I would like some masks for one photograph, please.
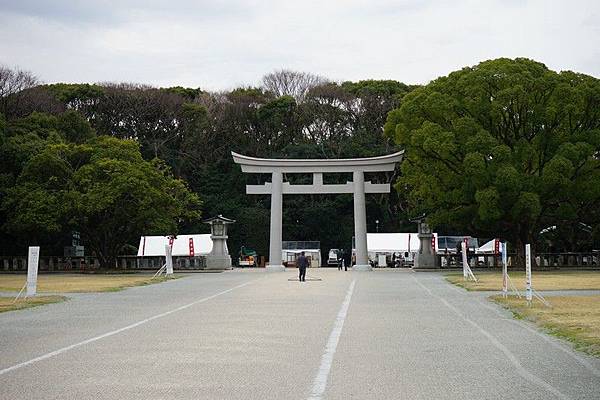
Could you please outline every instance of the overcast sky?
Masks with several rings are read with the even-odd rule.
[[[179,85],[213,90],[230,89],[237,86],[257,84],[265,73],[282,68],[312,72],[336,80],[393,79],[408,83],[424,83],[467,65],[473,65],[483,60],[500,57],[527,57],[543,62],[553,70],[572,70],[600,77],[600,0],[540,0],[534,1],[504,0],[474,1],[462,0],[438,1],[402,0],[267,0],[263,1],[175,0],[164,1],[146,0],[97,1],[91,0],[0,0],[0,64],[32,71],[45,82],[92,82],[123,81],[165,86]]]

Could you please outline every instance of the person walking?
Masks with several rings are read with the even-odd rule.
[[[308,260],[303,251],[297,259],[297,263],[299,270],[299,281],[303,282],[305,281],[306,273],[306,269],[308,266]]]
[[[344,252],[343,258],[344,266],[344,271],[347,271],[348,269],[348,265],[351,263],[350,252]]]

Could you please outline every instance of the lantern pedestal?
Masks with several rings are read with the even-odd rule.
[[[232,263],[230,255],[223,255],[219,256],[210,254],[206,256],[206,265],[205,270],[226,270],[232,268]]]

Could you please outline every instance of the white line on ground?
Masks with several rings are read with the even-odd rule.
[[[347,291],[346,296],[338,313],[332,330],[325,348],[324,354],[322,355],[320,367],[314,380],[309,400],[321,400],[327,385],[328,376],[332,365],[333,359],[341,334],[352,296],[356,281],[355,278],[351,283]]]
[[[120,333],[139,326],[149,322],[186,309],[193,306],[207,301],[247,285],[256,281],[257,279],[241,284],[207,297],[195,301],[166,312],[159,314],[153,316],[116,330],[111,331],[95,337],[74,344],[26,361],[1,370],[0,371],[0,375],[2,375],[15,370],[58,355],[82,346]]]
[[[502,319],[522,328],[537,336],[552,346],[568,355],[591,372],[593,374],[600,377],[600,371],[596,368],[587,360],[565,344],[559,342],[558,339],[554,339],[547,335],[539,332],[538,330],[529,326],[524,322],[508,318],[504,318]],[[478,297],[478,302],[484,307],[492,311],[501,317],[505,316],[499,307],[488,303],[484,300]],[[464,296],[468,296],[468,292],[453,285],[454,284],[449,283],[449,287]],[[499,295],[502,292],[498,292]]]
[[[516,356],[505,346],[501,343],[492,335],[481,327],[475,322],[467,317],[443,298],[435,294],[418,280],[413,275],[412,277],[419,286],[420,286],[431,296],[439,300],[440,301],[461,318],[474,327],[492,343],[497,348],[504,353],[504,354],[515,367],[517,372],[524,378],[533,383],[543,388],[557,397],[564,400],[568,400],[570,398],[556,389],[556,388],[524,368]]]

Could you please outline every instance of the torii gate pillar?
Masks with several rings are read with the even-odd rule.
[[[273,270],[285,270],[285,268],[282,264],[282,217],[283,195],[282,191],[283,181],[283,174],[279,171],[274,171],[272,174],[271,187],[271,208],[270,231],[270,240],[269,263],[266,269]]]
[[[359,271],[366,271],[371,270],[368,260],[365,193],[390,193],[390,184],[373,184],[364,180],[364,172],[374,172],[393,171],[396,164],[402,160],[403,152],[378,157],[355,159],[326,159],[322,160],[308,159],[264,159],[245,156],[232,152],[233,159],[236,163],[241,165],[242,172],[253,173],[271,173],[271,182],[263,185],[247,185],[247,194],[271,194],[270,245],[268,271],[282,271],[286,269],[282,264],[282,216],[283,194],[331,194],[352,193],[354,197],[354,208],[356,263],[353,269]],[[283,182],[283,173],[313,173],[313,185],[292,185]],[[323,185],[323,173],[346,173],[352,172],[354,181],[344,184]]]
[[[372,269],[368,261],[367,237],[366,218],[366,203],[365,192],[364,171],[353,171],[354,209],[355,240],[356,254],[356,264],[352,269],[359,270],[370,270]]]

